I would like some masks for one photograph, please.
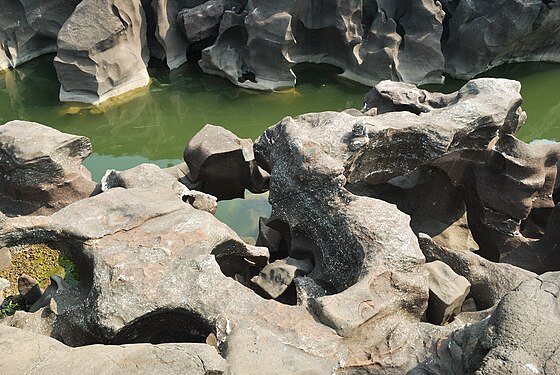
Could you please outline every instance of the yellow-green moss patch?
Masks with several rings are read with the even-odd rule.
[[[65,279],[71,284],[77,283],[78,277],[74,265],[69,259],[65,257],[57,250],[52,248],[45,244],[34,244],[15,247],[10,249],[12,257],[12,266],[4,271],[0,272],[0,278],[5,278],[11,283],[10,288],[6,290],[6,295],[18,295],[17,281],[20,275],[26,274],[36,279],[42,289],[46,288],[50,283],[50,276],[55,274]]]

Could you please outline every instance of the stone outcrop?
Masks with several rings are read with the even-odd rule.
[[[555,1],[489,0],[467,1],[446,0],[442,2],[448,16],[447,29],[443,39],[442,48],[445,58],[446,72],[457,78],[469,79],[480,73],[505,63],[535,61],[560,62],[560,5]]]
[[[435,172],[447,187],[446,192],[435,197],[433,203],[440,205],[462,200],[465,204],[455,204],[451,217],[430,208],[438,221],[451,224],[466,212],[470,233],[463,230],[463,248],[470,248],[470,234],[480,248],[480,254],[491,260],[503,260],[536,272],[555,270],[554,265],[543,261],[552,250],[543,250],[533,256],[524,256],[534,245],[534,239],[525,236],[522,226],[533,211],[550,210],[554,207],[552,195],[555,184],[560,150],[560,145],[543,143],[527,144],[515,138],[515,134],[525,121],[526,115],[521,108],[520,85],[514,81],[487,79],[471,80],[456,93],[446,95],[429,93],[409,85],[383,81],[368,95],[364,109],[378,108],[379,116],[359,118],[368,131],[370,141],[354,153],[346,164],[346,176],[354,191],[395,202],[404,211],[413,215],[424,214],[421,203],[414,199],[414,189],[432,179]],[[417,226],[417,233],[424,230],[426,220],[422,217]],[[455,247],[444,238],[440,244],[447,247]],[[380,124],[403,124],[383,128]],[[429,122],[430,128],[422,125]]]
[[[220,25],[220,35],[212,46],[204,50],[200,65],[205,72],[224,76],[239,86],[260,89],[274,89],[294,85],[297,79],[291,69],[297,63],[307,62],[332,64],[342,69],[344,77],[369,85],[384,79],[394,79],[417,83],[440,82],[444,64],[440,43],[443,27],[442,23],[444,15],[439,3],[420,0],[408,3],[380,2],[354,2],[346,3],[337,1],[315,2],[297,0],[276,2],[274,6],[262,1],[250,1],[242,13],[226,11]]]
[[[91,174],[82,164],[83,160],[91,154],[91,142],[87,138],[63,133],[51,128],[35,123],[20,121],[12,121],[0,126],[0,173],[2,180],[0,187],[0,211],[7,215],[47,214],[57,211],[71,203],[80,200],[89,196],[95,191],[96,185],[91,179]]]
[[[456,273],[466,278],[471,285],[470,294],[474,300],[477,308],[481,310],[487,309],[495,305],[505,294],[514,289],[524,281],[538,276],[533,273],[509,264],[493,262],[481,257],[474,252],[469,251],[445,248],[439,245],[428,235],[420,233],[419,238],[419,242],[423,252],[428,262],[439,260],[450,266]]]
[[[268,174],[258,166],[253,151],[253,142],[249,139],[241,139],[227,129],[208,124],[194,136],[186,147],[183,156],[189,171],[186,177],[196,184],[199,183],[197,189],[221,199],[243,198],[246,189],[254,193],[262,193],[268,189]]]
[[[4,359],[0,365],[0,371],[4,373],[23,374],[52,374],[61,372],[74,373],[78,370],[81,374],[116,373],[153,374],[158,373],[181,373],[197,375],[204,375],[213,374],[218,375],[228,373],[228,368],[224,359],[210,346],[203,344],[179,343],[155,345],[141,344],[114,346],[95,345],[81,348],[71,348],[53,339],[40,335],[28,333],[22,330],[0,325],[0,345],[2,349]]]
[[[148,85],[150,81],[146,67],[149,57],[146,32],[146,17],[140,0],[125,1],[121,0],[84,0],[76,8],[74,12],[61,29],[58,38],[58,50],[55,62],[58,78],[61,83],[60,101],[76,101],[97,104],[111,98]]]
[[[560,371],[560,362],[557,355],[559,344],[557,337],[560,320],[558,309],[558,299],[560,287],[560,276],[558,272],[545,274],[526,281],[513,291],[504,296],[490,318],[456,333],[450,341],[449,346],[462,347],[458,351],[464,373],[491,374],[503,373],[536,374],[554,374]]]
[[[0,4],[2,11],[0,15],[0,71],[10,68],[14,68],[34,58],[47,53],[56,52],[57,48],[57,38],[59,31],[81,0],[47,0],[43,1],[25,0],[3,0]]]

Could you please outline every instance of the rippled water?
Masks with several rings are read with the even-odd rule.
[[[238,88],[221,78],[201,74],[194,66],[188,64],[170,72],[151,68],[152,86],[128,98],[127,102],[105,108],[89,107],[59,103],[58,98],[59,86],[52,63],[53,55],[48,55],[34,60],[12,71],[0,75],[0,124],[15,119],[20,119],[39,122],[69,133],[84,135],[92,139],[94,154],[84,162],[98,182],[107,168],[123,170],[144,162],[152,162],[164,167],[181,161],[183,150],[189,139],[207,123],[224,126],[241,137],[255,139],[263,130],[289,115],[328,110],[341,110],[352,107],[361,109],[363,97],[370,88],[338,78],[336,69],[328,66],[305,65],[297,67],[298,84],[296,89],[275,93],[256,92]],[[519,79],[522,83],[522,93],[525,99],[523,106],[529,116],[527,124],[520,133],[521,138],[528,141],[543,138],[560,141],[560,65],[541,64],[518,64],[496,69],[486,75]],[[257,217],[268,215],[270,209],[266,203],[266,196],[252,196],[241,204],[239,200],[220,203],[217,216],[232,227],[242,236],[255,236]],[[461,87],[463,82],[450,79],[443,87],[429,87],[448,91]]]

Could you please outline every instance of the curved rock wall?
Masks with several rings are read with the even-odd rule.
[[[456,77],[468,79],[499,64],[522,61],[560,61],[560,7],[557,2],[543,1],[500,0],[498,4],[485,0],[446,0],[442,2],[425,0],[397,1],[381,0],[347,1],[285,0],[272,2],[260,0],[139,0],[131,2],[85,0],[76,10],[59,35],[57,66],[61,83],[61,101],[75,100],[95,103],[147,84],[145,65],[150,57],[161,61],[172,70],[190,59],[196,60],[204,72],[225,77],[236,85],[253,89],[270,90],[294,86],[297,78],[292,69],[298,63],[327,63],[340,68],[342,77],[371,86],[385,79],[421,84],[442,82],[444,72]],[[13,49],[3,47],[0,57],[5,62]],[[17,12],[12,4],[11,13]]]
[[[60,96],[61,101],[77,101],[96,104],[118,95],[148,85],[150,80],[146,67],[149,57],[146,36],[146,16],[139,0],[84,0],[79,5],[60,31],[58,39],[58,52],[54,62],[61,85]]]
[[[19,65],[43,54],[57,51],[57,37],[59,30],[81,0],[1,0],[0,5],[0,71],[10,68],[14,68]]]

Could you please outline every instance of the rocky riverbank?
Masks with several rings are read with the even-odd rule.
[[[79,271],[81,283],[52,292],[51,301],[35,313],[20,311],[0,323],[1,373],[75,371],[78,359],[81,373],[113,372],[215,374],[331,374],[384,373],[389,374],[560,373],[557,357],[560,316],[557,309],[560,286],[559,232],[560,219],[558,168],[560,145],[553,143],[524,143],[514,136],[525,120],[518,82],[499,79],[476,79],[453,94],[433,94],[404,83],[381,82],[366,97],[364,108],[288,117],[265,131],[254,143],[217,126],[207,126],[186,145],[183,164],[165,170],[147,163],[125,171],[108,171],[100,184],[94,184],[82,162],[92,151],[89,139],[61,133],[39,124],[17,121],[0,126],[1,211],[0,248],[45,243],[72,259]],[[217,200],[239,197],[246,188],[256,193],[268,191],[273,214],[261,220],[257,245],[250,245],[213,216]]]
[[[510,62],[543,61],[560,62],[560,5],[557,1],[483,0],[448,0],[441,1],[416,0],[404,2],[374,0],[341,2],[332,0],[325,1],[285,0],[273,2],[258,0],[50,0],[39,6],[28,0],[11,1],[0,17],[0,70],[16,66],[40,54],[56,51],[55,65],[61,85],[60,94],[61,101],[78,101],[95,104],[148,85],[150,80],[146,66],[151,59],[173,69],[189,60],[197,63],[204,72],[225,77],[238,86],[255,89],[272,90],[295,85],[297,78],[292,69],[296,64],[306,62],[332,64],[340,69],[344,77],[371,86],[385,79],[421,84],[442,82],[444,73],[454,77],[469,79],[493,67]]]

